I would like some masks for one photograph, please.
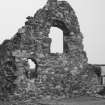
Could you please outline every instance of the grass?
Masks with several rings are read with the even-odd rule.
[[[45,98],[40,100],[40,99],[31,98],[31,99],[23,101],[17,101],[7,102],[3,103],[5,102],[0,102],[0,105],[105,105],[105,99],[104,98],[100,98],[89,96],[80,96],[82,97],[77,97],[69,99],[65,98],[67,99],[61,98],[63,99],[47,99]]]

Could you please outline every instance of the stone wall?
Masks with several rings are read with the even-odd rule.
[[[3,75],[0,82],[2,81],[2,78],[5,82],[5,86],[2,82],[2,86],[0,89],[2,92],[4,86],[5,89],[8,82],[7,70],[8,71],[10,72],[9,78],[13,81],[9,83],[11,84],[8,88],[14,89],[11,91],[8,89],[5,94],[9,94],[10,96],[10,92],[16,96],[23,97],[27,92],[27,95],[30,91],[36,97],[43,97],[47,96],[54,97],[71,97],[77,95],[81,95],[93,92],[93,88],[98,84],[99,84],[98,77],[94,71],[95,70],[89,70],[89,66],[87,62],[88,60],[82,43],[83,37],[82,33],[81,33],[77,17],[72,7],[66,1],[48,0],[47,4],[41,9],[39,10],[35,13],[34,17],[27,17],[27,21],[25,22],[25,26],[19,29],[17,33],[9,40],[4,41],[4,42],[0,47],[0,56],[1,58],[0,63],[1,69],[0,71]],[[50,53],[51,38],[48,37],[50,30],[51,27],[56,27],[60,28],[63,32],[63,52],[62,54],[56,53]],[[37,65],[37,69],[31,71],[33,73],[30,73],[30,72],[29,66],[27,61],[28,59],[32,59]],[[4,69],[3,68],[7,62],[11,62],[11,60],[13,65],[8,65],[8,70]],[[11,78],[15,76],[14,80]],[[32,76],[28,76],[32,74],[34,75]],[[13,72],[11,71],[13,68]]]

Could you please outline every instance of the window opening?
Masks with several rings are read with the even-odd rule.
[[[55,27],[51,27],[49,37],[52,39],[50,48],[50,52],[53,53],[63,53],[63,31],[60,29]]]
[[[35,60],[33,59],[28,59],[27,62],[29,66],[29,70],[25,72],[27,73],[26,74],[27,78],[34,79],[32,78],[37,78],[38,75],[37,70],[37,66],[38,66]]]
[[[29,68],[31,69],[35,69],[36,67],[35,61],[34,63],[31,59],[28,59]]]

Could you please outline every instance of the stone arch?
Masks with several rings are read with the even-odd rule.
[[[36,23],[36,34],[40,36],[40,35],[44,35],[44,36],[48,37],[48,35],[50,31],[51,27],[55,27],[60,28],[63,32],[63,49],[64,53],[66,53],[71,52],[69,51],[73,49],[70,49],[71,44],[73,48],[74,45],[76,50],[77,48],[78,50],[78,45],[75,45],[73,41],[76,40],[80,44],[82,43],[82,39],[81,34],[78,21],[77,17],[74,11],[70,5],[65,1],[49,0],[48,1],[44,8],[39,10],[34,16],[34,19]],[[81,39],[77,39],[79,38],[77,37],[78,35]],[[40,33],[37,32],[40,31]],[[49,45],[50,47],[50,42]]]
[[[67,52],[65,53],[69,52],[69,49],[66,41],[64,41],[64,37],[67,36],[69,37],[69,34],[70,32],[66,26],[64,22],[56,19],[57,20],[52,20],[52,27],[56,27],[62,30],[63,32],[63,52]]]

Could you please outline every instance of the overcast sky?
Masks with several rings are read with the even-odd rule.
[[[83,41],[84,45],[84,50],[86,51],[88,58],[88,62],[94,64],[105,64],[105,0],[67,0],[71,5],[74,9],[78,18],[80,24],[81,32],[83,33],[84,39]],[[10,38],[17,32],[18,28],[22,27],[23,26],[27,16],[33,16],[36,11],[44,6],[47,0],[0,0],[0,42],[1,44],[4,39]]]

